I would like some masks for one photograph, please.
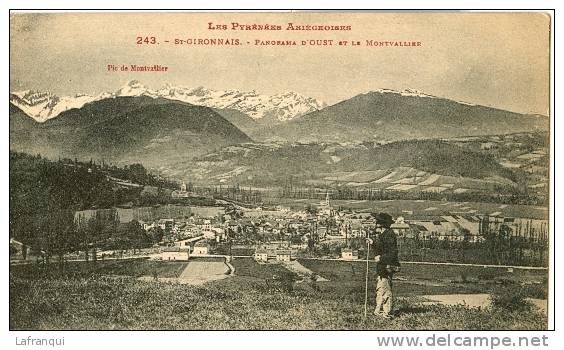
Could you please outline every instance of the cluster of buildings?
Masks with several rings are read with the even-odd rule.
[[[260,262],[267,262],[270,260],[274,260],[280,262],[288,262],[292,260],[293,255],[291,249],[275,249],[259,248],[255,250],[254,257],[255,261]]]
[[[180,190],[176,190],[172,191],[171,196],[172,198],[176,199],[197,197],[194,192],[190,191],[187,190],[187,186],[185,182],[183,182],[180,187]]]
[[[222,224],[218,218],[206,218],[191,216],[188,218],[169,218],[161,219],[151,222],[140,222],[144,230],[149,231],[159,228],[163,233],[163,243],[175,242],[177,241],[195,237],[203,237],[204,239],[213,240],[217,242],[224,241],[227,237],[225,224]]]
[[[397,216],[391,227],[399,238],[429,241],[441,241],[479,243],[485,241],[488,234],[501,234],[528,242],[547,242],[549,233],[548,220],[534,216],[531,212],[528,217],[508,217],[500,211],[487,214],[446,212],[442,215],[437,215],[407,212],[405,216]],[[348,245],[351,239],[366,236],[368,232],[373,232],[377,225],[376,220],[372,213],[334,210],[327,199],[320,204],[316,213],[301,212],[299,217],[295,217],[284,225],[278,226],[284,219],[280,220],[278,215],[261,215],[261,226],[270,227],[275,227],[283,233],[287,233],[290,227],[296,226],[295,232],[304,236],[304,242],[313,237],[325,241],[343,240],[345,248],[340,249],[342,260],[359,260],[359,253]],[[254,257],[256,261],[279,261],[286,258],[285,251],[281,249],[265,249],[261,247],[256,249]],[[507,207],[505,204],[499,207]]]
[[[440,240],[461,241],[466,240],[470,242],[482,242],[487,234],[497,233],[501,232],[504,226],[508,235],[514,237],[529,241],[548,241],[549,228],[548,227],[548,220],[544,219],[532,218],[507,217],[497,213],[492,213],[495,215],[462,215],[456,214],[437,216],[418,216],[410,217],[408,222],[409,228],[401,233],[410,238],[417,238],[425,240],[435,239]]]
[[[328,192],[325,199],[316,206],[311,206],[303,210],[294,210],[278,207],[269,209],[259,208],[250,209],[228,204],[222,207],[205,207],[174,205],[142,208],[90,210],[75,213],[75,220],[83,222],[92,217],[106,216],[124,223],[137,220],[146,231],[160,230],[163,234],[161,245],[167,258],[178,259],[187,254],[198,255],[207,255],[212,253],[215,245],[227,242],[255,249],[254,258],[258,261],[289,261],[301,249],[305,249],[310,241],[344,241],[344,247],[341,251],[341,258],[347,260],[358,260],[358,252],[348,248],[351,239],[362,237],[375,230],[377,225],[375,217],[369,212],[357,212],[350,210],[337,210],[331,205]],[[442,215],[431,215],[421,211],[415,214],[404,210],[405,215],[396,217],[392,228],[400,238],[408,238],[422,240],[437,240],[481,242],[488,233],[500,232],[503,228],[512,236],[533,240],[548,240],[548,220],[536,218],[526,218],[506,217],[500,212],[484,215],[473,213],[453,213],[447,212]],[[191,196],[184,183],[179,191],[175,191],[175,196]],[[264,246],[270,242],[283,242],[284,244],[271,247]]]
[[[160,260],[188,260],[190,256],[206,256],[210,255],[210,247],[209,243],[205,240],[194,240],[192,241],[179,241],[173,246],[166,246],[161,248],[159,253],[154,256]]]

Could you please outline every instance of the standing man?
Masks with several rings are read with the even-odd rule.
[[[375,260],[377,264],[376,301],[376,308],[373,314],[389,319],[393,317],[393,295],[392,284],[393,274],[399,271],[400,265],[398,256],[397,239],[395,232],[390,228],[393,222],[393,218],[389,214],[383,213],[379,213],[376,217],[376,225],[382,229],[375,240],[374,245]]]

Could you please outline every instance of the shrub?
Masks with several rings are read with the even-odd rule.
[[[477,275],[477,278],[481,280],[494,280],[497,275],[495,270],[486,268]]]
[[[524,290],[520,288],[501,288],[493,292],[490,296],[491,305],[495,309],[501,309],[507,311],[527,311],[531,310],[531,304],[525,299],[526,295]]]
[[[528,297],[538,299],[547,299],[548,297],[548,293],[547,284],[530,284],[523,286],[523,294],[527,296]]]
[[[468,281],[468,277],[467,273],[463,271],[463,272],[460,273],[460,282],[463,283],[467,283]]]
[[[294,280],[291,275],[287,274],[282,275],[275,275],[270,279],[265,279],[265,281],[267,288],[272,291],[287,292],[292,292],[294,289]]]

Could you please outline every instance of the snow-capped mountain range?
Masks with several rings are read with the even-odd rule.
[[[216,90],[200,87],[194,88],[167,86],[157,90],[149,89],[138,81],[134,80],[129,82],[114,92],[105,92],[95,96],[80,94],[81,95],[59,97],[49,92],[39,92],[31,90],[13,92],[10,97],[10,102],[19,108],[38,122],[43,122],[54,117],[67,110],[75,108],[80,108],[86,104],[95,101],[122,96],[146,96],[154,98],[160,97],[218,109],[234,109],[246,114],[256,120],[271,118],[280,122],[288,121],[314,111],[324,108],[326,104],[313,98],[303,96],[295,92],[287,92],[270,96],[257,93],[256,91]]]
[[[93,97],[89,95],[80,95],[59,97],[49,92],[41,92],[30,90],[24,91],[12,92],[10,96],[10,102],[19,108],[29,116],[39,122],[43,122],[58,115],[66,110],[76,108],[80,108],[87,103],[100,99],[100,97]]]
[[[326,104],[313,98],[304,96],[292,91],[274,95],[266,95],[260,94],[255,91],[244,92],[236,90],[213,90],[202,87],[194,88],[190,88],[166,86],[166,87],[157,91],[157,95],[161,97],[187,102],[196,105],[201,105],[214,108],[224,109],[228,108],[237,110],[246,114],[255,120],[259,120],[270,116],[279,121],[288,121],[314,111],[324,108]]]

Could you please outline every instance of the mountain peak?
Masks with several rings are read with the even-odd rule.
[[[437,97],[433,95],[427,94],[416,89],[407,88],[400,92],[403,96],[413,96],[422,97],[433,98],[437,98]]]
[[[140,81],[133,79],[135,80],[131,80],[126,83],[126,85],[131,87],[135,86],[142,85],[140,82]]]
[[[243,91],[234,89],[222,90],[216,90],[203,87],[202,86],[194,88],[178,87],[168,85],[156,92],[158,96],[178,100],[196,105],[200,105],[218,109],[233,109],[246,114],[256,120],[272,117],[279,121],[286,121],[296,118],[313,111],[323,108],[325,104],[310,97],[306,97],[294,92],[288,92],[272,95],[267,95],[261,94],[255,90]]]
[[[451,100],[451,101],[468,106],[476,106],[476,104],[459,100],[450,99],[443,97],[439,97],[435,95],[428,94],[419,90],[410,88],[406,88],[400,91],[391,89],[383,88],[370,91],[366,94],[373,93],[388,93],[397,94],[403,96],[419,97],[432,98],[439,98]]]
[[[66,110],[74,108],[80,108],[85,104],[92,101],[93,97],[86,95],[77,95],[73,97],[59,97],[49,92],[43,92],[31,90],[24,90],[26,91],[13,92],[10,96],[10,102],[15,106],[21,109],[27,115],[39,122],[43,122],[57,115]]]
[[[432,95],[428,94],[416,89],[410,88],[406,88],[400,91],[392,89],[384,88],[380,88],[378,89],[372,90],[367,93],[371,93],[392,94],[397,94],[403,96],[420,97],[433,98],[437,98],[437,96]]]
[[[20,98],[24,98],[24,97],[32,92],[31,90],[25,90],[21,91],[17,91],[11,92],[11,94],[16,96]]]
[[[124,85],[114,93],[118,96],[140,96],[146,93],[148,90],[146,87],[137,80],[130,80]]]

